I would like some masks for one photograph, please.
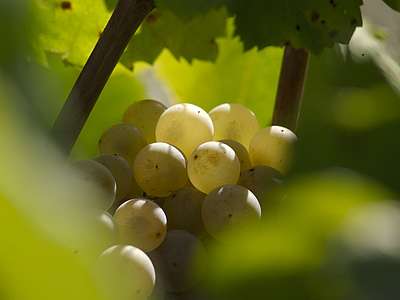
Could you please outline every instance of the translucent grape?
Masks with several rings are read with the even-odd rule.
[[[195,283],[193,276],[195,259],[196,255],[204,253],[205,249],[199,240],[191,234],[182,230],[172,230],[169,231],[165,240],[161,246],[156,250],[152,257],[156,268],[160,274],[164,283],[166,290],[170,292],[183,292],[189,290]]]
[[[259,201],[263,210],[269,205],[271,205],[271,198],[275,196],[275,194],[278,189],[282,184],[282,177],[281,173],[270,167],[264,166],[257,166],[241,173],[240,179],[238,184],[248,189],[253,192]]]
[[[117,227],[121,243],[132,245],[137,247],[146,252],[150,251],[158,247],[162,242],[164,240],[167,228],[167,219],[165,214],[161,208],[154,202],[146,199],[131,199],[121,205],[116,211],[114,215],[114,220]]]
[[[253,138],[250,145],[249,153],[253,165],[263,165],[271,167],[283,173],[286,173],[290,165],[293,147],[297,140],[296,136],[293,132],[286,128],[278,126],[273,126],[267,128],[261,129]]]
[[[258,121],[254,113],[243,105],[242,104],[223,104],[216,107],[209,112],[209,114],[213,122],[215,132],[214,136],[215,140],[223,140],[227,139],[236,141],[240,143],[248,149],[251,139],[260,128]]]
[[[261,207],[256,197],[250,190],[238,185],[225,185],[225,186],[218,188],[213,191],[205,198],[202,209],[202,216],[205,227],[209,234],[218,239],[219,239],[221,233],[240,227],[245,222],[255,220],[261,218]]]
[[[115,203],[119,203],[123,198],[127,196],[131,189],[131,186],[134,179],[133,174],[128,162],[121,156],[117,154],[112,155],[108,154],[106,155],[102,155],[93,159],[106,167],[111,173],[115,179],[117,188],[116,193],[116,198]]]
[[[153,143],[142,149],[138,154],[134,164],[134,175],[137,182],[144,192],[152,196],[163,197],[169,196],[171,194],[175,191],[185,186],[188,182],[186,170],[186,162],[182,153],[174,147],[165,143]]]
[[[221,140],[222,143],[226,144],[232,148],[235,152],[239,160],[241,168],[240,167],[241,171],[242,172],[251,168],[251,163],[249,154],[247,150],[243,145],[236,141],[232,140]]]
[[[161,103],[157,101],[153,100],[143,100],[132,104],[129,106],[125,113],[123,117],[123,123],[130,124],[140,129],[143,133],[148,143],[152,143],[156,141],[155,138],[155,131],[158,120],[161,115],[167,108]]]
[[[134,161],[137,154],[141,149],[147,145],[147,143],[141,131],[137,128],[131,125],[127,124],[119,124],[112,127],[105,132],[102,136],[99,141],[99,149],[101,154],[118,154],[125,158],[129,163],[131,167]]]
[[[154,267],[149,257],[141,250],[135,247],[126,245],[117,245],[110,248],[103,252],[98,261],[98,266],[96,274],[99,280],[99,287],[106,299],[137,300],[143,300],[150,296],[154,288],[156,279]]]
[[[168,229],[178,229],[185,230],[194,234],[201,234],[204,228],[201,216],[201,209],[205,195],[191,186],[188,186],[181,189],[174,193],[165,200],[163,207],[168,219]]]
[[[208,142],[199,146],[192,154],[188,161],[188,172],[189,178],[194,187],[206,194],[216,188],[226,184],[234,184],[238,181],[240,173],[240,163],[236,155],[234,150],[224,143],[218,142]]]
[[[98,162],[91,160],[82,160],[73,162],[72,166],[77,170],[77,176],[91,187],[93,191],[92,197],[93,201],[92,205],[94,209],[106,210],[110,208],[115,200],[116,192],[116,183],[114,178],[110,171],[104,166]]]
[[[177,104],[167,109],[161,116],[156,127],[156,139],[160,142],[165,142],[175,146],[183,152],[186,157],[189,157],[196,147],[201,144],[208,141],[213,140],[214,130],[211,118],[202,108],[191,104]]]

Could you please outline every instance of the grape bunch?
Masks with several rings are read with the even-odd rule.
[[[196,255],[205,255],[208,243],[224,241],[224,233],[240,228],[244,223],[260,220],[263,211],[267,211],[273,195],[281,186],[283,177],[289,167],[296,135],[287,128],[276,126],[261,128],[255,114],[242,104],[222,104],[207,112],[193,104],[177,104],[168,108],[156,100],[144,100],[132,104],[123,115],[122,122],[106,130],[98,141],[100,156],[90,160],[73,162],[83,180],[97,187],[97,207],[103,212],[107,211],[113,216],[103,215],[107,225],[113,224],[115,237],[98,259],[99,266],[114,278],[117,286],[106,288],[105,294],[114,297],[118,294],[123,299],[146,299],[152,295],[160,299],[195,299],[194,293],[198,279],[192,276]],[[107,280],[101,286],[106,286],[111,284]]]

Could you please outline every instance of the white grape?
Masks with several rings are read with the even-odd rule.
[[[161,115],[167,108],[161,103],[157,101],[153,100],[143,100],[132,104],[129,106],[125,113],[123,117],[123,122],[129,124],[133,125],[138,128],[142,131],[148,143],[152,143],[156,141],[155,136],[155,131],[158,120]]]
[[[251,139],[260,127],[259,123],[254,113],[243,105],[234,103],[230,104],[226,103],[218,106],[211,110],[209,114],[213,122],[215,132],[214,136],[215,140],[222,140],[227,139],[236,141],[240,143],[248,149]]]
[[[121,205],[116,211],[114,215],[114,220],[118,230],[120,241],[125,244],[136,246],[146,252],[150,251],[158,247],[162,242],[164,240],[167,228],[167,219],[163,210],[154,202],[146,199],[131,199]]]
[[[98,261],[96,275],[99,280],[99,288],[103,293],[107,300],[115,299],[128,300],[143,300],[150,296],[154,288],[156,279],[154,267],[149,257],[141,250],[135,247],[127,245],[118,245],[109,248],[103,252]]]
[[[232,230],[241,226],[245,222],[259,219],[261,216],[261,207],[255,195],[250,190],[238,185],[226,185],[212,191],[205,199],[202,208],[202,216],[205,227],[209,234],[218,239],[219,239],[221,233]]]
[[[281,173],[270,167],[264,166],[257,166],[241,173],[240,179],[238,184],[248,189],[253,192],[259,201],[261,205],[262,209],[271,204],[271,199],[282,184],[282,177]]]
[[[191,186],[187,186],[177,191],[167,198],[165,200],[163,207],[168,219],[168,229],[178,229],[185,230],[194,234],[201,234],[203,230],[203,224],[201,216],[201,209],[202,205],[205,195]]]
[[[208,142],[201,145],[193,152],[188,161],[188,172],[189,178],[194,187],[204,193],[208,193],[217,187],[227,184],[234,184],[238,181],[240,173],[240,163],[234,150],[224,143],[218,142]]]
[[[176,104],[169,108],[161,115],[156,128],[156,138],[158,142],[165,142],[175,146],[183,152],[186,157],[189,157],[195,148],[202,143],[213,140],[214,130],[211,118],[202,108],[191,104]]]
[[[185,186],[188,182],[186,170],[186,160],[182,153],[174,147],[165,143],[153,143],[142,149],[138,154],[134,163],[134,175],[137,182],[144,192],[152,196],[163,197],[169,196],[173,192]]]
[[[75,161],[72,165],[74,169],[76,169],[78,178],[85,182],[92,190],[93,208],[102,210],[106,210],[110,208],[115,200],[116,192],[116,183],[114,178],[111,172],[104,166],[98,162],[91,160],[83,160],[79,161]]]
[[[99,149],[101,154],[118,154],[125,158],[129,163],[131,167],[134,161],[137,154],[141,149],[147,145],[147,143],[141,131],[137,128],[131,125],[127,124],[118,124],[105,131],[99,141]]]
[[[232,140],[221,140],[222,143],[226,144],[232,148],[235,152],[239,160],[241,168],[241,172],[242,172],[251,168],[252,164],[251,165],[250,157],[248,151],[243,145],[236,141]]]
[[[161,276],[166,290],[170,292],[183,292],[192,288],[195,283],[193,276],[196,256],[204,254],[205,250],[201,242],[193,235],[183,230],[173,230],[169,231],[165,240],[161,246],[156,250],[153,257],[155,258],[153,261]]]
[[[134,179],[133,174],[128,162],[121,156],[117,154],[112,155],[108,154],[106,155],[102,155],[95,158],[94,160],[100,163],[106,167],[112,174],[116,182],[117,189],[116,192],[116,202],[120,202],[124,197],[126,197],[131,190],[131,186]]]
[[[289,167],[291,160],[294,144],[296,143],[297,139],[296,135],[290,130],[284,127],[278,126],[272,126],[260,130],[253,138],[251,142],[249,152],[253,165],[263,165],[271,167],[283,173],[286,173]]]

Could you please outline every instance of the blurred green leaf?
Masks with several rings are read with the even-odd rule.
[[[103,1],[95,0],[70,0],[66,1],[52,0],[33,0],[37,7],[39,16],[41,23],[41,32],[38,42],[42,50],[61,55],[64,60],[72,64],[81,66],[85,63],[103,30],[110,15]]]
[[[225,10],[221,9],[219,10],[213,10],[204,15],[199,15],[192,19],[188,20],[183,20],[175,16],[175,14],[168,10],[164,11],[160,10],[154,12],[147,17],[146,21],[142,24],[141,31],[134,36],[122,58],[122,63],[129,67],[136,61],[144,61],[150,63],[154,62],[165,47],[177,58],[183,57],[191,62],[194,58],[206,60],[214,60],[217,55],[217,49],[216,38],[225,35],[227,15]]]
[[[385,189],[368,180],[347,171],[333,171],[308,177],[292,182],[287,189],[287,195],[273,211],[269,212],[267,217],[261,223],[257,223],[241,230],[233,232],[226,236],[223,243],[210,246],[210,252],[200,264],[201,275],[207,287],[216,293],[219,299],[242,299],[246,297],[253,299],[260,299],[266,295],[272,299],[346,299],[341,297],[348,292],[340,279],[334,278],[328,273],[324,273],[324,267],[328,258],[329,241],[341,230],[347,219],[367,204],[371,202],[381,201],[391,195]]]
[[[393,8],[393,9],[400,10],[400,1],[398,0],[383,0],[386,4]]]

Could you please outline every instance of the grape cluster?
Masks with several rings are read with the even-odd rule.
[[[111,294],[124,290],[125,299],[146,299],[152,294],[172,295],[191,293],[196,283],[192,276],[195,255],[206,252],[206,244],[213,241],[223,242],[224,233],[235,229],[247,222],[260,219],[262,209],[267,211],[270,195],[282,184],[282,176],[288,169],[293,145],[297,139],[294,133],[283,127],[276,126],[261,128],[254,113],[241,104],[221,104],[208,113],[198,106],[191,104],[177,104],[168,108],[155,100],[144,100],[132,104],[123,116],[123,122],[108,129],[99,140],[100,156],[91,160],[74,162],[84,180],[98,186],[98,207],[113,214],[104,219],[115,224],[115,245],[103,252],[99,261],[100,265],[116,276],[119,287],[111,290]]]

